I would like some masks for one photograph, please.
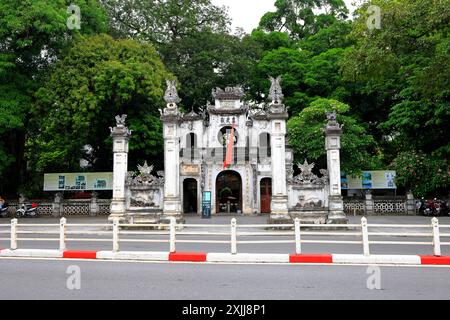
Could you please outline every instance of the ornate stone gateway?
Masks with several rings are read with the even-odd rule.
[[[133,222],[142,221],[167,221],[172,217],[181,222],[186,213],[200,214],[203,194],[207,194],[212,201],[211,212],[213,216],[222,213],[249,215],[267,213],[270,223],[290,223],[295,216],[309,223],[346,223],[341,194],[340,173],[340,139],[342,127],[337,121],[335,112],[327,112],[328,122],[325,127],[327,158],[327,168],[315,172],[314,165],[307,162],[296,164],[302,173],[294,177],[294,159],[292,150],[286,144],[286,121],[288,117],[288,107],[283,104],[282,77],[270,78],[271,85],[267,103],[251,106],[243,100],[246,92],[240,87],[215,88],[212,92],[214,104],[208,101],[200,110],[182,113],[178,107],[179,99],[176,81],[167,81],[167,89],[164,96],[166,107],[160,111],[164,138],[164,172],[153,173],[153,166],[146,163],[138,167],[138,173],[128,173],[128,143],[131,133],[125,125],[126,115],[116,117],[116,127],[111,129],[114,147],[114,192],[111,210],[112,214]]]

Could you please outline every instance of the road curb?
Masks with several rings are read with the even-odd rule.
[[[368,256],[353,254],[333,254],[333,263],[338,264],[384,264],[407,265],[421,265],[421,260],[419,256],[415,255],[372,255]]]
[[[366,256],[358,254],[269,254],[247,253],[232,254],[228,253],[177,252],[175,253],[163,252],[149,252],[127,251],[116,252],[108,251],[80,251],[68,250],[64,251],[54,250],[28,249],[0,249],[0,257],[19,258],[51,258],[74,259],[99,260],[119,261],[120,260],[134,261],[183,262],[190,262],[233,263],[257,263],[306,264],[327,264],[340,265],[351,264],[374,265],[450,265],[450,256],[408,255],[374,255]]]
[[[330,254],[292,254],[290,255],[289,256],[289,262],[292,263],[333,263],[333,256]]]
[[[450,265],[450,257],[448,256],[425,256],[421,255],[420,257],[422,266],[423,265]]]
[[[219,262],[250,263],[289,263],[289,255],[285,254],[241,254],[219,253],[207,253],[207,262]]]
[[[64,251],[63,254],[63,258],[68,259],[97,259],[97,251]]]
[[[27,258],[25,257],[32,258],[61,258],[63,257],[63,253],[61,251],[57,250],[53,250],[31,249],[19,249],[13,250],[9,249],[5,249],[0,251],[0,257],[18,257]]]

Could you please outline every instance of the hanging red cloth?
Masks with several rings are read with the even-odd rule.
[[[233,123],[232,126],[231,132],[227,148],[226,157],[224,163],[223,168],[226,169],[230,166],[232,162],[234,145],[235,127],[235,123]]]

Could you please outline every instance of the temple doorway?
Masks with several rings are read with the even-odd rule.
[[[184,180],[183,185],[183,212],[186,214],[197,214],[198,212],[198,191],[197,180],[192,178],[189,178]]]
[[[260,209],[261,213],[270,213],[271,211],[271,206],[272,186],[272,179],[270,178],[263,178],[260,183],[260,201],[261,199]]]
[[[242,180],[240,174],[234,171],[228,170],[229,171],[224,171],[219,174],[216,181],[216,213],[231,213],[242,214]]]

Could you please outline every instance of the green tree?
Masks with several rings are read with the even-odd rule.
[[[337,118],[338,122],[344,125],[341,141],[341,167],[343,171],[349,174],[358,174],[362,170],[369,170],[377,167],[376,154],[376,144],[372,136],[367,133],[367,128],[352,117],[346,114],[351,110],[349,106],[336,100],[320,98],[313,102],[296,116],[292,117],[288,122],[288,137],[290,147],[294,150],[296,160],[303,162],[304,158],[317,162],[319,167],[326,168],[326,153],[324,135],[324,129],[326,122],[326,112],[334,110],[337,112]]]
[[[36,119],[34,134],[30,139],[30,155],[38,171],[79,170],[79,159],[88,159],[91,170],[110,171],[112,166],[111,145],[108,128],[114,124],[114,116],[118,114],[128,114],[127,122],[130,129],[135,131],[130,142],[130,168],[146,159],[161,168],[162,146],[162,131],[158,109],[164,107],[163,97],[166,78],[172,78],[163,65],[155,49],[150,44],[142,44],[132,40],[115,40],[105,34],[87,38],[76,43],[64,59],[57,63],[45,85],[37,93],[37,103],[33,111]],[[89,155],[82,152],[85,145],[90,145],[93,151]]]
[[[223,87],[231,85],[237,85],[248,86],[261,50],[258,43],[233,35],[204,31],[196,33],[184,38],[175,40],[171,43],[161,47],[159,51],[166,66],[180,80],[180,95],[182,99],[181,105],[186,109],[197,108],[205,105],[206,101],[211,99],[211,90],[216,87]]]
[[[422,152],[408,151],[399,154],[393,162],[391,166],[397,172],[396,180],[396,184],[401,187],[411,190],[416,197],[425,197],[430,196],[434,197],[439,196],[448,196],[448,191],[450,176],[450,170],[447,159],[443,159],[430,157]]]
[[[322,28],[330,26],[339,19],[346,19],[348,10],[343,0],[276,0],[275,5],[276,11],[267,13],[261,18],[260,27],[266,31],[270,32],[275,31],[286,31],[292,39],[296,40],[305,39],[309,36],[317,33]]]
[[[381,29],[368,30],[366,23],[368,16],[366,11],[368,4],[364,4],[358,12],[359,16],[353,25],[352,36],[356,42],[352,50],[348,51],[342,65],[345,78],[363,84],[361,90],[376,97],[371,105],[366,106],[366,113],[385,135],[385,144],[394,143],[404,151],[421,150],[439,157],[448,157],[450,150],[448,131],[448,125],[450,118],[450,106],[449,102],[450,84],[450,41],[448,35],[450,23],[449,0],[415,0],[381,1],[371,1],[371,4],[381,7]]]
[[[25,144],[30,116],[30,107],[34,100],[33,95],[51,64],[58,59],[74,38],[106,30],[106,16],[102,8],[96,1],[90,0],[76,1],[82,12],[82,30],[69,30],[66,23],[71,13],[66,12],[71,1],[55,0],[22,0],[0,0],[0,7],[0,160],[0,176],[0,191],[14,193],[20,183],[25,179],[26,171],[26,160],[24,156]]]
[[[204,31],[223,33],[227,32],[230,21],[225,8],[213,5],[211,0],[149,0],[145,1],[139,0],[100,0],[108,12],[110,19],[110,29],[111,34],[120,38],[131,38],[148,41],[159,47],[161,45],[170,43],[175,40],[188,37],[193,34]]]
[[[252,73],[252,68],[259,56],[260,49],[254,42],[246,41],[242,34],[229,35],[230,19],[225,8],[213,5],[211,0],[200,0],[190,1],[186,0],[150,1],[127,0],[123,1],[113,0],[102,0],[109,13],[111,32],[114,36],[138,39],[153,44],[157,49],[165,65],[180,81],[180,95],[182,99],[181,106],[188,110],[202,106],[211,98],[211,89],[217,86],[223,86],[240,84],[246,86]]]

